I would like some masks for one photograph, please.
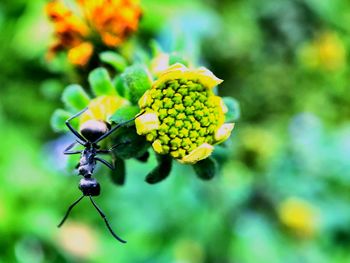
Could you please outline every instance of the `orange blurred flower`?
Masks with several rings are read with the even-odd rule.
[[[48,59],[52,58],[59,51],[68,50],[68,58],[71,63],[75,65],[83,66],[88,62],[94,51],[94,44],[101,44],[110,47],[116,47],[123,43],[128,36],[137,30],[139,21],[141,16],[141,11],[138,0],[77,0],[78,6],[76,13],[64,5],[63,0],[53,0],[46,5],[46,12],[51,21],[53,22],[56,41],[52,44],[48,53]]]

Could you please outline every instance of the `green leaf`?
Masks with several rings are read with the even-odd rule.
[[[126,98],[126,86],[125,86],[123,81],[121,77],[119,76],[118,76],[113,79],[113,85],[115,88],[118,94],[123,97]]]
[[[115,94],[115,90],[113,86],[109,75],[106,69],[102,68],[97,68],[90,72],[88,79],[93,92],[96,96],[107,95],[113,95]]]
[[[146,65],[150,64],[151,60],[149,53],[143,49],[137,49],[134,53],[133,60],[134,58],[135,63],[141,63]]]
[[[150,43],[150,47],[152,56],[155,57],[161,53],[163,53],[163,51],[159,43],[155,40],[151,40]]]
[[[75,111],[79,111],[88,106],[89,100],[90,100],[88,95],[87,94],[81,86],[76,84],[72,84],[72,85],[67,86],[63,92],[62,96],[62,100],[68,108],[69,108]]]
[[[52,100],[54,101],[61,96],[64,87],[60,81],[55,79],[47,79],[41,84],[40,89],[41,92],[46,99]]]
[[[225,115],[225,121],[228,122],[235,121],[239,119],[240,117],[240,106],[238,101],[230,97],[224,97],[223,100],[228,109],[228,111]]]
[[[100,55],[99,56],[101,61],[111,66],[118,72],[123,72],[127,66],[127,63],[125,59],[120,55],[112,51],[107,51],[100,53]]]
[[[126,89],[125,96],[132,104],[137,104],[138,101],[145,92],[147,90],[151,88],[152,84],[152,80],[150,74],[146,68],[146,67],[140,64],[136,64],[127,68],[121,76],[121,79]]]
[[[144,136],[139,136],[136,132],[136,130],[134,126],[130,127],[122,127],[117,130],[114,134],[113,143],[115,145],[120,145],[115,149],[114,153],[116,156],[123,159],[136,158],[143,156],[150,146],[150,144],[146,141]]]
[[[140,108],[139,110],[138,106],[127,105],[120,108],[111,116],[109,120],[116,123],[120,123],[131,120],[133,118],[140,112]],[[133,125],[133,122],[131,122],[127,124],[125,125],[127,126]]]
[[[65,122],[71,115],[72,114],[62,109],[56,109],[52,115],[50,120],[51,126],[52,127],[54,131],[59,132],[65,131],[67,127],[65,123]]]
[[[112,171],[111,171],[110,175],[112,182],[118,185],[124,185],[126,177],[126,174],[125,161],[122,159],[114,156],[114,163],[115,169]]]
[[[157,158],[158,164],[146,177],[146,182],[150,184],[155,184],[162,181],[163,180],[168,177],[171,171],[172,165],[172,158],[168,155],[157,155]]]
[[[212,158],[210,157],[200,161],[193,165],[193,167],[198,177],[204,180],[209,180],[213,178],[217,172],[218,167],[217,162]]]

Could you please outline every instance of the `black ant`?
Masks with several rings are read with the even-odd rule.
[[[91,197],[100,195],[100,185],[95,178],[92,177],[97,161],[101,162],[109,168],[113,170],[114,166],[105,160],[98,157],[95,155],[110,153],[121,144],[116,145],[106,150],[102,150],[97,143],[106,138],[116,130],[122,126],[134,120],[142,114],[141,113],[132,119],[118,124],[112,128],[108,123],[97,120],[90,120],[82,124],[80,129],[80,133],[71,126],[70,121],[84,113],[89,108],[86,108],[71,117],[65,122],[70,131],[77,137],[77,140],[65,149],[64,154],[81,154],[80,160],[77,166],[79,175],[83,176],[79,184],[79,188],[82,192],[84,194],[69,207],[64,217],[58,226],[61,227],[64,223],[72,209],[86,196],[88,196],[91,202],[105,222],[107,227],[114,238],[123,243],[127,243],[115,234],[110,225],[105,215]],[[70,151],[77,142],[86,148],[84,150]]]

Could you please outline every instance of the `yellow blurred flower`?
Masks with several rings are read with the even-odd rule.
[[[146,91],[139,101],[139,107],[147,113],[137,119],[135,123],[138,135],[145,135],[147,140],[151,142],[154,150],[160,154],[169,154],[180,162],[185,163],[195,163],[210,156],[214,148],[213,145],[220,143],[229,137],[233,128],[233,124],[225,124],[225,113],[227,109],[221,98],[214,94],[212,89],[223,81],[217,78],[213,73],[204,67],[197,69],[189,69],[181,64],[177,63],[162,71],[150,90]]]
[[[175,262],[178,263],[201,263],[205,261],[205,252],[202,246],[197,242],[193,240],[188,239],[184,239],[179,241],[175,244],[174,251]]]
[[[89,259],[96,254],[97,250],[97,241],[94,232],[87,225],[67,222],[66,224],[59,233],[58,240],[59,244],[64,250],[73,255],[82,259],[88,260]]]
[[[342,40],[338,36],[338,35],[332,32],[324,32],[312,41],[304,45],[301,49],[299,55],[302,63],[306,66],[310,68],[318,68],[328,70],[330,71],[342,69],[345,65],[346,59],[346,51],[345,46]]]
[[[48,3],[46,7],[46,13],[53,23],[56,40],[52,45],[48,54],[48,58],[52,58],[58,51],[65,50],[69,51],[68,58],[72,64],[82,66],[86,64],[92,56],[94,44],[103,44],[108,47],[116,47],[123,43],[128,36],[137,30],[139,21],[141,16],[141,11],[138,0],[77,0],[79,12],[75,13],[64,5],[63,0],[55,0]],[[99,41],[95,43],[93,41]]]
[[[291,197],[283,201],[278,208],[278,212],[281,222],[294,231],[298,234],[304,237],[308,237],[313,235],[317,229],[318,225],[318,216],[319,214],[317,209],[309,203],[304,200],[295,197]]]
[[[106,95],[104,96],[100,96],[90,101],[88,106],[88,110],[81,115],[80,120],[80,126],[84,123],[89,120],[98,120],[106,122],[109,122],[109,117],[114,114],[116,110],[125,105],[128,105],[129,103],[127,100],[115,95]]]
[[[240,141],[245,150],[255,153],[259,158],[266,159],[273,157],[276,153],[279,145],[279,141],[270,130],[264,129],[260,127],[254,126],[242,128],[241,136]]]

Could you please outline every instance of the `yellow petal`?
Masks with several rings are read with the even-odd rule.
[[[187,155],[182,158],[179,162],[187,164],[193,164],[210,156],[214,148],[213,146],[207,143],[204,143],[192,151]]]
[[[90,120],[99,120],[107,122],[110,116],[119,108],[130,103],[127,100],[117,96],[113,96],[107,95],[109,96],[100,96],[90,101],[88,106],[88,110],[81,115],[80,120],[80,124],[82,124],[87,121]]]
[[[197,77],[202,84],[209,89],[210,89],[218,85],[223,82],[223,80],[216,77],[211,71],[204,67],[201,67],[199,68],[193,72]]]
[[[216,141],[216,143],[220,143],[228,139],[231,134],[232,131],[234,127],[234,123],[225,123],[219,127],[215,133],[214,138]]]
[[[221,97],[219,97],[220,99],[219,104],[221,109],[224,114],[226,114],[228,111],[228,109],[226,105]]]
[[[166,70],[171,71],[176,70],[185,71],[189,69],[184,65],[180,63],[174,63],[176,64],[172,64],[171,66],[168,66],[170,67]]]
[[[150,90],[147,90],[139,100],[138,103],[140,108],[144,108],[150,105],[151,105],[152,101],[152,99],[150,95]]]
[[[214,87],[223,82],[224,81],[218,78],[209,70],[204,67],[201,67],[197,69],[188,69],[187,67],[180,63],[176,63],[176,64],[171,65],[168,69],[164,70],[159,76],[158,80],[154,82],[154,85],[157,86],[169,80],[177,79],[198,80],[199,80],[201,84],[205,86],[206,88],[210,89]]]
[[[159,154],[164,154],[164,151],[160,140],[156,139],[158,140],[155,140],[152,144],[152,146],[155,152]]]
[[[178,63],[171,65],[171,66],[160,74],[158,80],[157,80],[152,84],[155,86],[161,85],[163,83],[168,82],[166,81],[177,79],[184,78],[184,72],[188,71],[187,67],[180,63]]]
[[[138,117],[135,121],[136,128],[137,132],[139,135],[143,135],[148,133],[153,130],[157,130],[158,129],[160,125],[157,113],[153,112],[147,112]]]

